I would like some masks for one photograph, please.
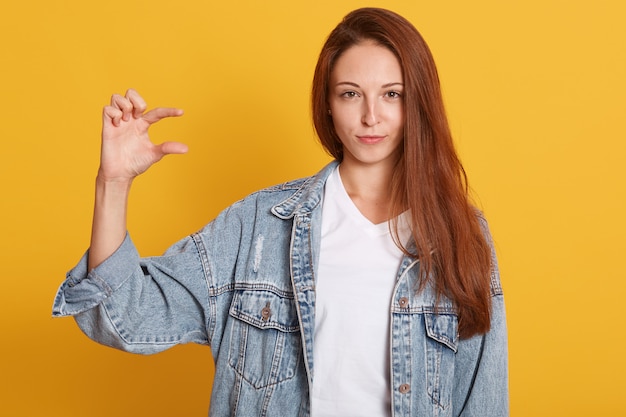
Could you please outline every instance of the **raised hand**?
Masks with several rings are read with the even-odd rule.
[[[135,90],[129,89],[124,96],[113,94],[110,105],[103,108],[102,145],[100,166],[98,174],[99,179],[105,181],[130,181],[166,155],[186,153],[188,149],[186,145],[176,142],[166,142],[156,145],[149,139],[148,130],[151,125],[165,118],[181,116],[184,112],[180,109],[159,107],[146,112],[147,107],[145,101]]]
[[[148,134],[149,126],[165,118],[183,115],[182,110],[173,108],[156,108],[147,112],[145,101],[135,90],[128,90],[125,96],[113,95],[109,106],[105,107],[103,111],[102,145],[100,166],[96,180],[96,192],[91,241],[88,260],[88,268],[94,268],[104,261],[120,246],[126,235],[127,204],[132,180],[166,155],[187,152],[187,145],[175,142],[166,142],[156,145],[151,142]]]

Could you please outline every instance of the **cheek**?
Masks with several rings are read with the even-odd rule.
[[[405,123],[405,117],[404,113],[401,109],[398,113],[397,111],[394,118],[394,124],[400,131],[403,134]]]
[[[345,111],[333,113],[332,118],[334,128],[337,133],[344,132],[351,130],[354,126],[355,122],[354,123],[354,118],[350,113]]]
[[[334,118],[333,117],[333,122],[334,130],[339,139],[342,143],[345,142],[345,138],[347,134],[346,131],[346,126],[342,123]]]
[[[397,107],[391,108],[389,113],[389,117],[398,123],[402,123],[404,122],[405,114],[404,109],[402,105],[398,105]]]

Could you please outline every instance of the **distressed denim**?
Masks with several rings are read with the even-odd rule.
[[[309,390],[314,376],[313,340],[315,317],[315,277],[320,245],[321,202],[325,180],[337,163],[332,163],[315,176],[259,191],[232,205],[201,230],[173,245],[163,256],[140,258],[129,236],[112,256],[95,269],[87,271],[87,253],[68,274],[55,297],[53,316],[73,316],[82,330],[97,342],[130,352],[151,354],[181,343],[192,342],[211,346],[216,368],[209,416],[308,416],[310,412]],[[390,315],[391,396],[393,416],[428,416],[499,417],[508,415],[507,339],[504,304],[495,255],[491,279],[492,311],[491,331],[461,341],[458,336],[458,321],[453,304],[443,297],[437,300],[430,286],[418,292],[419,261],[408,256],[402,260],[393,294]],[[482,217],[485,232],[489,237],[486,223]]]

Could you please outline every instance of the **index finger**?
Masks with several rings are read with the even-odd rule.
[[[160,107],[151,110],[143,115],[143,119],[147,121],[150,125],[154,123],[168,117],[178,117],[183,115],[183,109],[174,108]]]

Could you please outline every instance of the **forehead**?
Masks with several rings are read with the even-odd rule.
[[[340,82],[347,77],[352,81],[360,79],[367,80],[383,80],[386,82],[402,82],[402,72],[400,64],[394,53],[386,47],[372,41],[365,41],[354,45],[344,51],[336,61],[331,72],[331,82]]]

